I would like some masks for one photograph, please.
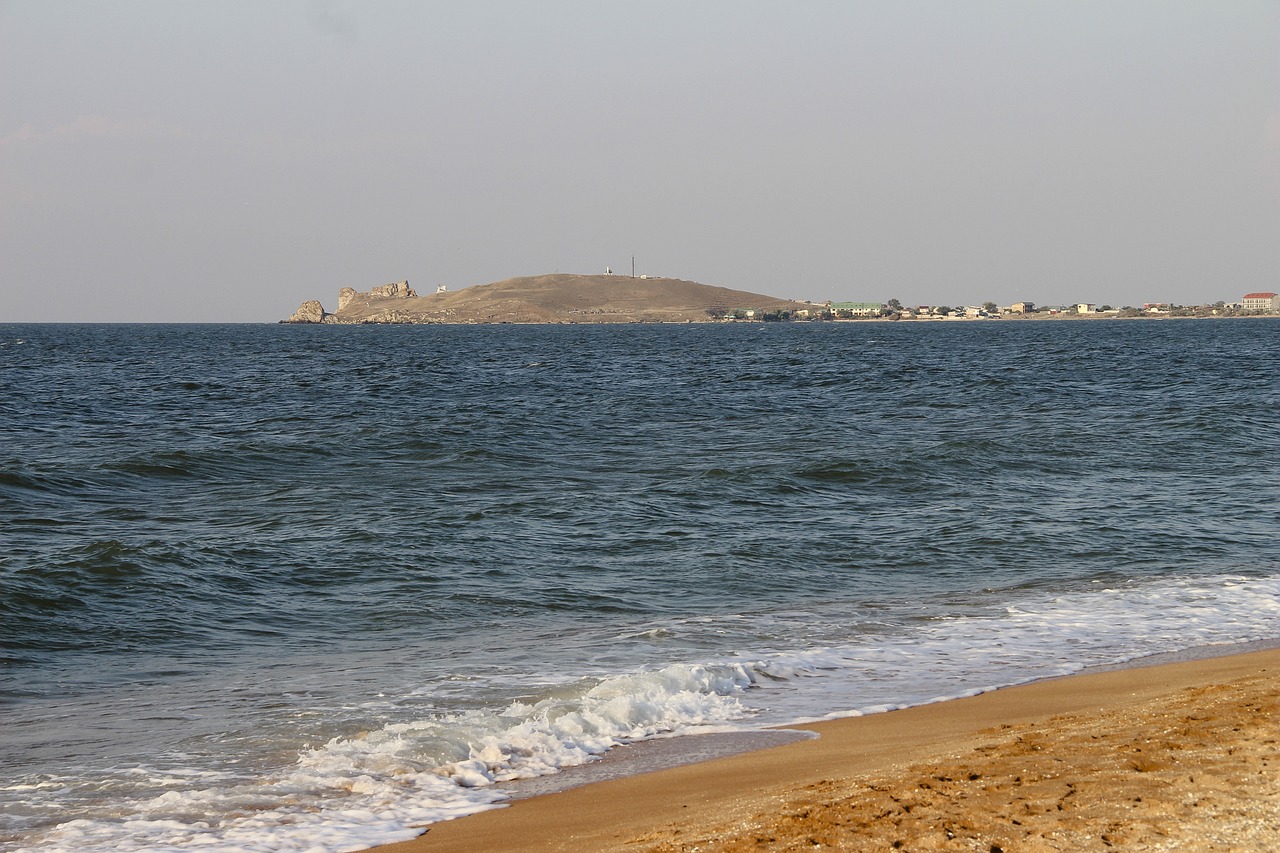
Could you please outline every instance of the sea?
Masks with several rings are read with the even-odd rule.
[[[432,823],[503,805],[525,780],[552,777],[645,741],[692,749],[699,733],[744,734],[803,721],[883,712],[1083,670],[1280,641],[1280,319],[779,323],[588,326],[0,325],[0,851],[348,851],[415,836]]]

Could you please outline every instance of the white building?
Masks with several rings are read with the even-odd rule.
[[[1275,311],[1280,311],[1280,297],[1274,292],[1257,292],[1246,294],[1243,298],[1243,309],[1248,310]]]

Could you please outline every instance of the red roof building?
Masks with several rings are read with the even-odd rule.
[[[1275,292],[1256,292],[1247,294],[1243,297],[1242,306],[1245,310],[1280,311],[1280,299]]]

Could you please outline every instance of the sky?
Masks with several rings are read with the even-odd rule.
[[[0,322],[275,322],[314,297],[334,311],[337,291],[407,280],[421,293],[549,272],[637,271],[782,297],[929,304],[1208,303],[1280,287],[1280,0],[935,0],[533,2],[345,0],[0,0]]]

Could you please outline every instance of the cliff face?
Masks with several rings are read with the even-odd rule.
[[[358,292],[349,287],[340,288],[337,311],[339,315],[354,305],[365,304],[377,300],[417,298],[417,293],[410,287],[407,280],[372,288],[366,292]]]
[[[382,303],[388,300],[401,300],[418,297],[407,280],[375,287],[365,292],[359,292],[350,287],[340,288],[338,296],[337,311],[334,315],[326,312],[318,300],[305,301],[291,317],[280,322],[293,324],[336,323],[351,322],[350,315],[363,313],[371,304],[378,308],[387,308]]]
[[[800,309],[804,303],[675,279],[606,275],[592,276],[557,274],[519,278],[420,297],[404,282],[379,287],[363,293],[344,287],[339,293],[337,312],[317,320],[295,320],[304,313],[302,308],[288,322],[365,323],[561,323],[704,322],[738,309],[753,309],[757,312]],[[314,307],[305,316],[314,316]]]

